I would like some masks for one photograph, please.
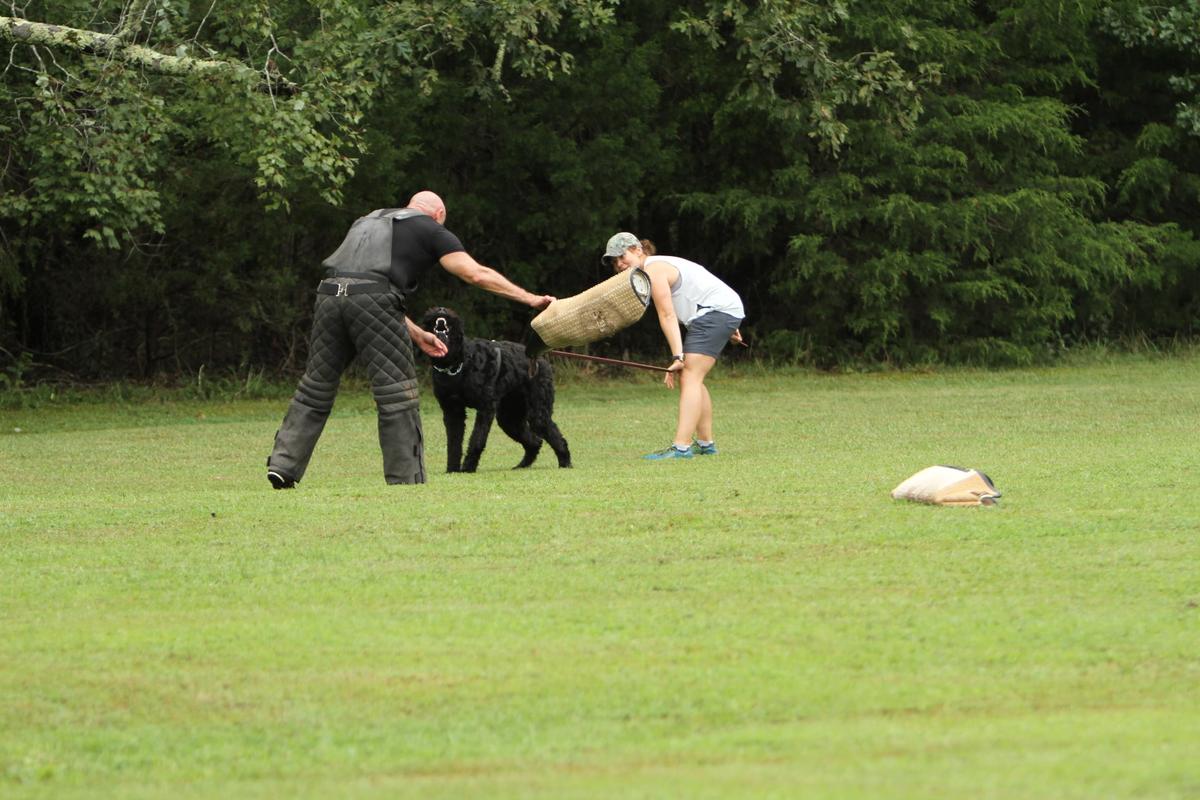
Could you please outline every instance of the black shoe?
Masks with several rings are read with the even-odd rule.
[[[278,490],[295,488],[296,484],[295,480],[273,470],[269,470],[267,474],[268,479],[274,489]]]

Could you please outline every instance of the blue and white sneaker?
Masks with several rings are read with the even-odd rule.
[[[646,460],[688,459],[692,458],[692,452],[690,448],[685,450],[680,450],[673,445],[664,449],[642,456]]]
[[[704,456],[711,455],[715,455],[719,452],[714,442],[710,443],[706,445],[702,445],[694,441],[690,450],[693,455],[699,455]]]

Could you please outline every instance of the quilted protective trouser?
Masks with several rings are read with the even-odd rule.
[[[307,367],[276,436],[268,467],[298,481],[302,478],[331,411],[342,374],[356,355],[361,355],[369,376],[378,413],[378,429],[385,479],[389,484],[425,483],[423,440],[413,353],[399,296],[391,293],[339,295],[317,294]]]

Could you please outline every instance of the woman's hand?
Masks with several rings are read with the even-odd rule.
[[[738,345],[747,346],[743,338],[739,328],[734,331],[730,338],[731,342]]]
[[[675,385],[675,381],[674,378],[676,373],[681,372],[684,368],[684,361],[675,360],[667,369],[667,371],[664,376],[664,384],[669,389],[674,389]]]

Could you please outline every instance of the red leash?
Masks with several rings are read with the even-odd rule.
[[[628,367],[661,372],[669,372],[667,368],[643,363],[620,360],[588,355],[559,350],[550,350],[550,354],[583,360],[593,361],[611,365]]]

